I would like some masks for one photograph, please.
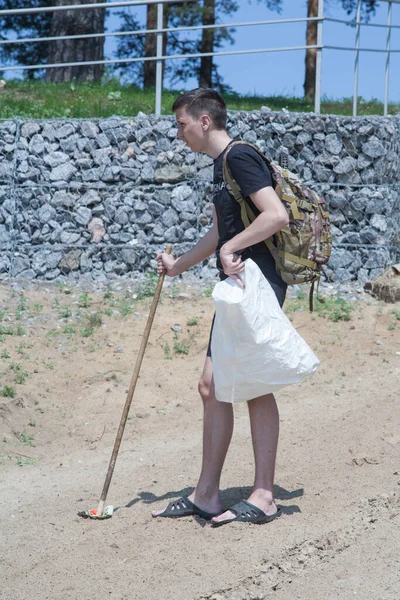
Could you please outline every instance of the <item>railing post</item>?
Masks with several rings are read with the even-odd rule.
[[[318,18],[319,18],[317,26],[317,44],[316,69],[315,93],[314,108],[315,113],[320,113],[321,103],[321,87],[322,65],[322,49],[323,27],[324,7],[324,0],[318,0]]]
[[[387,37],[386,49],[387,51],[386,56],[385,79],[384,104],[384,116],[387,116],[388,112],[388,105],[389,83],[390,59],[391,34],[392,10],[392,4],[391,0],[389,0],[388,7],[388,17],[387,26],[388,24]]]
[[[156,87],[155,110],[155,115],[161,115],[162,93],[162,88],[163,62],[160,58],[163,53],[163,33],[159,31],[157,34],[157,38],[156,55],[157,59],[156,66]],[[163,4],[159,3],[157,6],[157,30],[161,30],[163,27]]]
[[[360,33],[361,11],[361,6],[362,0],[358,0],[356,18],[356,30],[355,47],[356,51],[355,58],[354,74],[353,93],[353,116],[357,116],[358,94],[358,87],[359,65],[359,57]]]

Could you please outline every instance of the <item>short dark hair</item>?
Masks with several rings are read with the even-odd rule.
[[[198,119],[204,113],[209,115],[217,129],[226,129],[227,114],[227,110],[225,102],[215,90],[208,88],[196,88],[179,96],[174,102],[172,106],[172,111],[175,112],[179,109],[184,108],[191,117]]]

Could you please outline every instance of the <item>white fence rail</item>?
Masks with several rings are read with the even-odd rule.
[[[213,56],[214,57],[317,49],[314,110],[319,113],[321,109],[323,53],[324,49],[354,52],[353,99],[353,116],[357,115],[359,69],[360,52],[370,52],[385,53],[384,116],[388,114],[388,105],[390,74],[390,58],[392,53],[399,53],[400,49],[392,49],[391,44],[391,34],[393,29],[400,29],[400,25],[392,25],[392,4],[400,4],[400,0],[382,0],[388,4],[387,22],[378,24],[362,22],[361,17],[362,0],[357,1],[356,21],[326,17],[324,10],[324,0],[318,0],[318,17],[267,20],[182,27],[174,28],[173,32],[209,29],[217,29],[282,24],[317,22],[317,44],[310,45],[258,48],[247,50],[236,50],[185,54],[163,55],[162,35],[172,29],[163,28],[163,5],[175,2],[196,2],[196,0],[131,0],[122,2],[108,2],[19,9],[1,10],[0,16],[15,16],[71,10],[83,10],[103,8],[109,9],[157,4],[157,28],[123,32],[108,32],[88,34],[34,38],[19,38],[11,40],[0,40],[0,47],[15,44],[45,42],[60,40],[83,39],[127,36],[152,33],[157,35],[156,56],[121,59],[119,58],[93,61],[24,65],[0,65],[0,71],[21,71],[101,64],[124,64],[148,61],[156,61],[155,113],[161,114],[162,84],[162,61]],[[329,45],[323,43],[323,26],[329,22],[355,26],[355,40],[353,47]],[[384,28],[387,30],[386,47],[381,49],[360,47],[360,35],[362,27]]]

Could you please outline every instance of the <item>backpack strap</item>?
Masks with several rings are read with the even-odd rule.
[[[235,141],[228,146],[223,158],[223,179],[225,183],[231,189],[228,189],[232,194],[237,202],[239,203],[241,212],[241,218],[243,223],[246,228],[254,221],[256,217],[250,207],[246,202],[244,197],[238,184],[233,177],[228,164],[227,159],[228,154],[233,147],[239,145],[245,145],[250,147],[256,151],[266,163],[266,158],[257,147],[250,143],[242,141]],[[270,238],[269,238],[264,241],[269,250],[273,253],[277,251],[276,247],[272,242]]]

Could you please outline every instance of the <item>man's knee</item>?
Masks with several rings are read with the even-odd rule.
[[[210,398],[212,390],[212,379],[207,378],[203,376],[202,376],[199,381],[198,388],[201,397],[202,397],[203,401],[207,401]]]

